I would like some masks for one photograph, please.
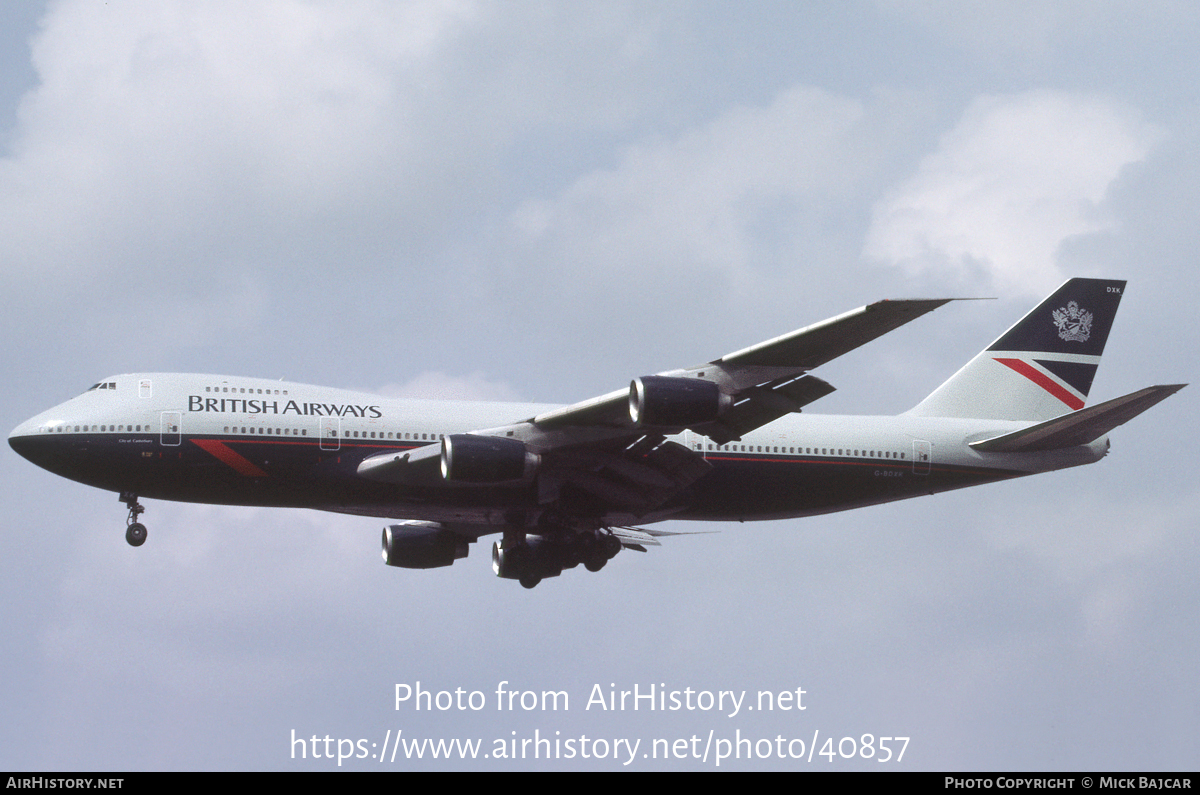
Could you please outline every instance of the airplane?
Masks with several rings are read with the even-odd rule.
[[[382,531],[382,557],[390,567],[433,568],[453,565],[485,534],[502,534],[492,547],[493,571],[528,588],[578,565],[597,572],[623,548],[644,552],[675,532],[646,527],[665,520],[738,521],[784,519],[834,512],[1097,462],[1109,449],[1108,433],[1186,385],[1155,385],[1090,407],[1084,406],[1126,283],[1120,280],[1071,278],[911,410],[896,416],[837,416],[801,413],[801,409],[835,389],[810,371],[954,299],[883,300],[696,366],[635,378],[628,387],[570,405],[413,400],[270,380],[216,375],[139,373],[113,376],[13,429],[8,442],[18,454],[55,474],[113,492],[127,508],[126,541],[137,548],[147,537],[140,498],[248,506],[300,507],[397,520]]]

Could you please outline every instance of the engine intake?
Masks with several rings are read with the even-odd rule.
[[[382,556],[386,565],[414,569],[425,569],[450,566],[455,560],[468,557],[468,540],[444,528],[436,522],[414,522],[409,524],[388,526],[382,532]]]
[[[540,464],[540,457],[528,451],[524,443],[516,439],[465,434],[448,435],[442,440],[441,471],[443,478],[449,481],[468,483],[499,483],[524,480],[531,478]]]
[[[733,402],[729,395],[723,394],[715,383],[697,378],[683,378],[664,376],[644,376],[631,381],[629,396],[629,413],[633,424],[641,426],[679,428],[695,426],[716,420]]]

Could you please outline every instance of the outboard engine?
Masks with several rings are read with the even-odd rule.
[[[382,556],[385,563],[390,566],[417,569],[425,569],[449,566],[457,560],[468,556],[469,540],[444,528],[441,524],[434,522],[414,522],[385,527],[382,534]]]
[[[654,427],[683,428],[714,421],[732,405],[732,397],[722,393],[716,383],[698,378],[685,378],[661,376],[644,376],[631,381],[629,396],[629,416],[634,425]]]

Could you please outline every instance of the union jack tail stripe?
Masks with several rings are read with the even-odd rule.
[[[1065,409],[1076,412],[1084,407],[1126,283],[1120,280],[1075,278],[1067,281],[918,405],[910,413],[926,416],[1041,422],[1062,415]]]
[[[1082,409],[1085,404],[1084,400],[1056,381],[1049,375],[1021,359],[996,357],[995,361],[1008,367],[1032,381],[1068,406],[1072,410]]]

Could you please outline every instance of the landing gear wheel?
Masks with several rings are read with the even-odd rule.
[[[138,547],[142,545],[146,540],[148,534],[145,525],[135,522],[128,526],[125,535],[127,543],[131,546]]]
[[[531,589],[537,586],[541,582],[541,577],[530,575],[522,575],[519,579],[520,584],[527,589]]]
[[[605,566],[609,559],[600,555],[586,558],[584,561],[584,565],[587,570],[594,573],[599,571]]]
[[[145,511],[144,507],[137,502],[137,494],[130,492],[120,492],[119,501],[126,505],[129,510],[127,521],[126,540],[128,544],[134,547],[138,547],[145,543],[147,536],[147,528],[138,521],[138,517]]]

